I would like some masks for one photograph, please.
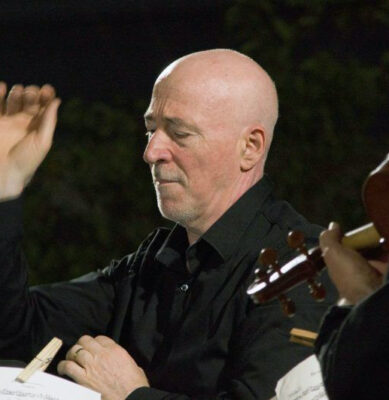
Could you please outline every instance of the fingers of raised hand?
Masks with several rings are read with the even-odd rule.
[[[24,112],[33,116],[37,116],[39,112],[42,112],[55,98],[56,94],[54,88],[48,84],[43,85],[40,89],[37,85],[32,85],[25,87],[19,84],[13,86],[6,97],[7,87],[4,82],[0,82],[0,114],[12,115],[20,112]]]
[[[35,115],[39,112],[40,108],[40,88],[34,85],[31,85],[26,87],[23,92],[22,105],[22,111],[27,113],[31,115]]]
[[[47,106],[39,119],[40,124],[39,125],[38,132],[39,138],[44,149],[47,151],[49,150],[52,143],[53,136],[57,121],[57,111],[59,106],[61,102],[60,99],[56,98],[50,102]]]
[[[56,95],[55,90],[51,85],[47,84],[46,84],[42,86],[40,90],[40,102],[41,106],[45,107],[49,103],[54,99]]]
[[[9,92],[6,102],[5,110],[5,114],[10,115],[16,114],[22,110],[23,102],[23,96],[24,88],[22,85],[18,84],[19,85],[14,85]]]
[[[40,88],[35,85],[31,85],[24,88],[23,93],[22,103],[22,107],[21,111],[31,115],[39,117],[39,113],[44,111],[47,106],[52,102],[55,97],[55,90],[50,84],[46,84]]]
[[[2,115],[4,113],[5,109],[5,102],[7,90],[7,86],[5,82],[0,82],[0,115]]]

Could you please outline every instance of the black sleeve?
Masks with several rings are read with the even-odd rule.
[[[361,398],[383,399],[389,397],[389,370],[388,366],[389,352],[389,317],[388,313],[389,295],[389,282],[384,286],[353,308],[345,308],[333,307],[324,319],[316,345],[315,351],[318,355],[322,370],[323,378],[328,395],[331,400],[343,400]]]
[[[16,359],[28,361],[55,335],[64,341],[64,350],[73,344],[83,334],[95,335],[105,332],[112,316],[114,293],[114,288],[109,277],[102,272],[94,272],[72,281],[28,288],[27,279],[27,264],[21,249],[22,228],[21,215],[21,198],[0,203],[0,291],[1,295],[0,310],[0,321],[2,321],[0,332],[0,358]]]

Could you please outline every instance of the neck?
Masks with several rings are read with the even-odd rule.
[[[235,188],[231,192],[223,195],[219,202],[217,202],[217,206],[211,207],[211,210],[208,215],[203,214],[196,219],[191,221],[187,221],[183,225],[185,228],[187,233],[189,245],[194,244],[227,210],[245,193],[255,184],[258,182],[263,175],[259,178],[255,177],[255,179],[245,180],[241,180],[231,185],[231,188]]]
[[[186,229],[188,238],[189,245],[191,246],[193,244],[198,241],[198,240],[202,234],[203,233],[197,233],[190,230]]]

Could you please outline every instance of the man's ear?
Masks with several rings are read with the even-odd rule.
[[[265,157],[265,153],[266,137],[265,132],[263,127],[259,125],[257,125],[246,128],[242,135],[241,140],[241,155],[240,166],[242,171],[247,171],[251,169],[259,163],[264,161]]]

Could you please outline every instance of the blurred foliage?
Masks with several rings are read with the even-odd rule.
[[[30,279],[32,283],[67,279],[107,265],[112,258],[119,258],[131,251],[135,250],[143,238],[160,223],[154,200],[154,194],[149,171],[141,156],[146,141],[144,124],[142,118],[146,104],[125,107],[121,105],[113,107],[102,103],[84,104],[81,100],[75,99],[63,105],[59,118],[59,127],[56,133],[54,146],[24,196],[25,207],[26,235],[25,246],[30,265]]]
[[[367,220],[360,199],[361,186],[368,172],[378,164],[389,150],[389,136],[387,130],[389,123],[389,49],[389,1],[323,0],[308,1],[298,0],[235,0],[226,15],[227,45],[251,56],[267,70],[277,84],[280,100],[280,117],[266,170],[276,183],[279,196],[285,198],[312,221],[323,224],[333,219],[339,220],[348,230]],[[147,105],[141,102],[110,104],[87,104],[74,98],[62,107],[55,145],[25,195],[26,249],[31,266],[31,283],[67,279],[103,266],[112,258],[117,258],[135,249],[148,232],[161,223],[156,207],[149,172],[141,157],[146,140],[141,116]]]
[[[279,196],[288,199],[297,209],[311,220],[325,225],[331,220],[339,220],[348,230],[366,220],[360,196],[362,184],[369,171],[377,165],[389,151],[389,68],[389,1],[325,0],[306,1],[300,0],[236,0],[226,16],[233,47],[252,57],[266,69],[277,84],[280,104],[280,116],[266,170],[276,182]]]

